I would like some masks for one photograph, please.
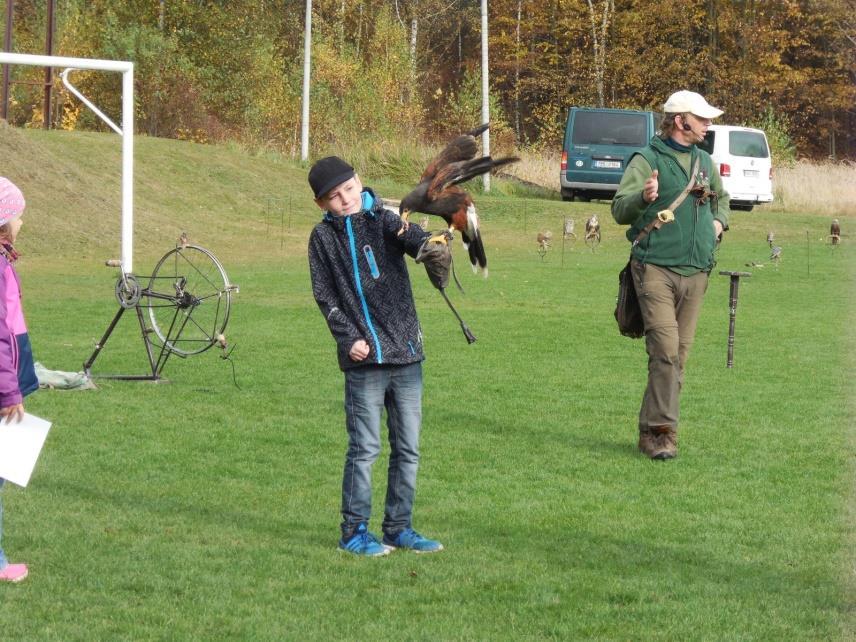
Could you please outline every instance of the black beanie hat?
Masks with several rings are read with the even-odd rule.
[[[316,199],[323,197],[333,188],[355,176],[355,171],[353,167],[339,157],[334,156],[330,156],[318,160],[311,168],[308,176],[308,180]]]

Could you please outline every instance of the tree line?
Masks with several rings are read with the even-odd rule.
[[[726,112],[721,123],[763,126],[793,146],[799,156],[856,159],[856,0],[541,0],[489,0],[490,96],[494,145],[558,150],[568,107],[575,105],[659,110],[667,95],[678,88],[697,90]],[[295,154],[299,151],[305,0],[56,0],[55,55],[132,60],[135,64],[137,126],[140,133],[206,142],[234,139]],[[479,0],[312,0],[311,149],[316,154],[333,145],[360,145],[369,140],[433,140],[479,123],[481,110],[481,29]],[[9,122],[23,126],[42,125],[42,70],[21,67],[13,68]],[[42,54],[45,45],[46,1],[18,0],[14,4],[12,51]],[[53,126],[68,129],[100,129],[104,126],[57,83],[51,110]],[[119,114],[121,80],[109,74],[81,71],[74,83],[108,113]]]

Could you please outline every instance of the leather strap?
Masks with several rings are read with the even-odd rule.
[[[673,211],[679,207],[691,191],[695,183],[695,177],[698,171],[700,162],[700,158],[697,156],[690,175],[690,180],[684,189],[670,205],[667,209]],[[633,242],[631,247],[634,247],[650,233],[654,230],[658,229],[664,225],[664,221],[660,220],[659,216],[655,216],[653,220],[641,230]]]

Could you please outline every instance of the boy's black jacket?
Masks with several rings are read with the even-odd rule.
[[[429,234],[416,225],[410,225],[408,230],[399,236],[402,222],[398,214],[384,208],[382,200],[367,188],[363,194],[364,209],[358,213],[344,217],[326,214],[310,235],[308,252],[313,294],[336,342],[339,365],[342,370],[372,364],[407,364],[422,361],[424,357],[421,330],[415,308],[404,253],[415,258],[419,248]],[[369,356],[361,362],[351,361],[349,354],[352,345],[360,339],[366,340],[370,348]]]

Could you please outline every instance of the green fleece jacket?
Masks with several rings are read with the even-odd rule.
[[[655,218],[658,212],[669,207],[688,184],[691,170],[698,156],[700,162],[695,184],[708,186],[718,197],[700,201],[691,193],[675,211],[675,220],[654,231],[632,248],[632,256],[641,262],[655,264],[686,276],[702,271],[710,271],[714,264],[713,253],[716,241],[713,220],[720,220],[724,230],[728,228],[729,197],[723,186],[719,173],[709,154],[693,145],[685,153],[668,146],[661,138],[654,136],[647,147],[634,154],[623,176],[618,190],[612,202],[612,214],[617,223],[631,225],[626,236],[632,242],[646,225]],[[649,205],[642,197],[644,184],[654,170],[658,169],[658,199]]]

